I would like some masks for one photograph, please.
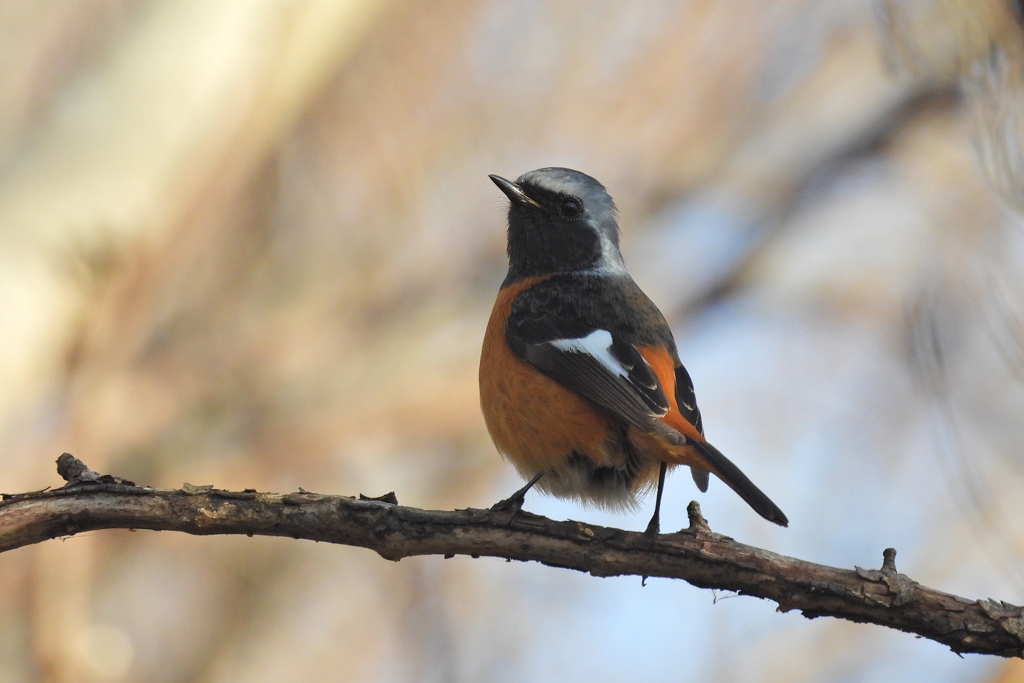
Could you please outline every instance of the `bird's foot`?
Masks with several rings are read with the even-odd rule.
[[[491,511],[500,512],[511,512],[505,526],[510,526],[515,517],[521,510],[524,504],[526,494],[540,478],[542,474],[538,474],[530,480],[527,484],[507,498],[500,501],[490,508]]]
[[[658,519],[652,518],[643,534],[652,539],[656,537],[660,534],[660,523]]]
[[[507,498],[500,501],[489,508],[492,511],[501,512],[506,511],[516,513],[520,511],[525,501],[525,491],[520,489]]]

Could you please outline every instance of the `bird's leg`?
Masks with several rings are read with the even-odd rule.
[[[511,511],[511,515],[508,522],[510,524],[517,513],[521,510],[524,503],[526,494],[537,482],[541,477],[543,472],[537,474],[528,481],[525,486],[518,490],[509,497],[500,501],[491,507],[490,510],[495,511]]]
[[[667,469],[667,462],[661,462],[660,466],[656,496],[655,510],[646,530],[645,534],[652,537],[657,536],[660,532],[660,510]]]

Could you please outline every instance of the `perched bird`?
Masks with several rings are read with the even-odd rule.
[[[489,176],[510,200],[508,219],[508,273],[499,291],[484,337],[479,375],[481,403],[488,430],[497,448],[529,483],[501,504],[517,512],[531,486],[560,497],[611,508],[636,508],[638,497],[657,485],[656,505],[647,533],[658,534],[661,498],[668,466],[688,465],[700,490],[707,490],[708,472],[717,475],[765,519],[787,527],[786,515],[716,448],[706,441],[690,377],[679,360],[673,336],[663,315],[627,273],[620,252],[615,205],[603,185],[588,175],[567,168],[543,168],[526,173],[513,182],[495,175]]]

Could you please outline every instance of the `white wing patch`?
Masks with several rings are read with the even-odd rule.
[[[591,356],[612,373],[622,377],[627,377],[630,372],[609,352],[613,342],[610,331],[599,329],[582,338],[556,340],[549,342],[554,347],[566,352],[585,353]]]

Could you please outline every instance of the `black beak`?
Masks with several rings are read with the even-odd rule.
[[[527,196],[519,185],[500,176],[490,174],[488,177],[492,180],[513,203],[531,205],[541,209],[541,206],[534,200]]]

